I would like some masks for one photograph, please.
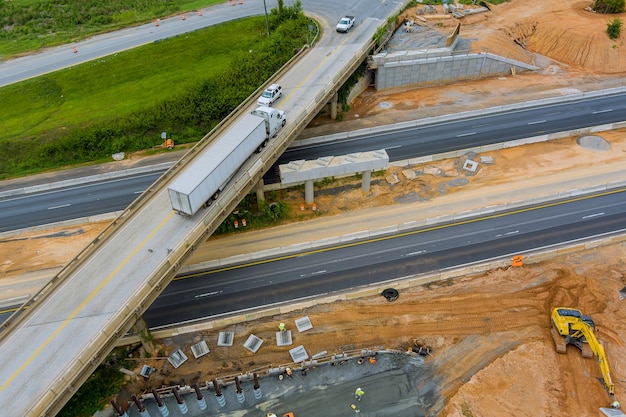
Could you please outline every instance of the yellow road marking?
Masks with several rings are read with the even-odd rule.
[[[53,339],[57,337],[60,333],[100,291],[134,256],[170,219],[174,214],[173,210],[168,215],[119,265],[92,291],[89,295],[62,323],[29,357],[0,387],[0,393],[4,390],[39,354],[44,348],[50,344]]]
[[[307,77],[306,77],[287,95],[285,97],[281,104],[285,104],[302,86],[304,84],[318,71],[320,67],[326,63],[335,52],[327,54],[325,58],[311,71]],[[344,45],[352,35],[351,33],[350,36],[345,38],[340,44],[335,46],[333,50],[337,50],[339,47]]]
[[[597,197],[626,192],[626,189],[616,189],[591,196],[582,196],[555,202],[547,203],[537,206],[529,207],[503,213],[497,213],[477,218],[458,221],[405,232],[354,242],[287,255],[274,258],[256,261],[192,274],[174,278],[174,280],[180,280],[213,274],[221,272],[253,266],[311,255],[351,247],[418,234],[422,233],[451,227],[478,222],[541,209],[589,199]]]

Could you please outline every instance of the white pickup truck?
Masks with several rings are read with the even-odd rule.
[[[347,33],[354,25],[355,21],[355,17],[353,16],[343,16],[339,21],[336,26],[336,31],[338,32],[342,32]]]

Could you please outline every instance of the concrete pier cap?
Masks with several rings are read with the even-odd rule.
[[[305,183],[305,201],[310,205],[313,201],[313,181],[329,177],[344,176],[357,173],[363,173],[363,190],[368,192],[370,185],[371,171],[383,169],[389,165],[389,158],[385,149],[373,151],[354,153],[338,156],[332,156],[322,157],[315,160],[299,160],[280,165],[279,170],[282,184],[290,184]]]

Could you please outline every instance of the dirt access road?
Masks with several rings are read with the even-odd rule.
[[[584,359],[571,347],[567,355],[555,354],[549,332],[549,309],[557,305],[576,307],[597,320],[599,337],[605,344],[618,399],[626,401],[626,311],[617,291],[626,285],[625,245],[616,245],[561,257],[537,265],[493,270],[488,273],[403,291],[399,300],[389,304],[381,296],[321,305],[288,315],[237,324],[237,333],[253,333],[271,339],[278,321],[288,322],[306,313],[315,325],[315,332],[305,334],[308,352],[333,351],[370,346],[404,349],[415,341],[433,347],[434,356],[429,359],[435,368],[440,400],[431,406],[431,416],[598,416],[598,409],[610,402],[601,384],[595,379],[601,375],[594,359]],[[516,0],[493,8],[493,12],[464,19],[461,35],[475,40],[472,47],[535,63],[549,61],[542,73],[500,78],[454,86],[385,93],[366,92],[356,102],[337,129],[382,124],[421,115],[497,105],[511,99],[523,100],[529,93],[556,95],[581,90],[584,85],[613,86],[622,83],[626,54],[620,54],[623,38],[610,42],[605,32],[608,17],[584,11],[589,2],[573,1]],[[611,151],[598,152],[576,146],[575,138],[511,149],[491,154],[496,162],[470,177],[457,173],[453,160],[431,165],[449,176],[423,175],[417,183],[405,181],[393,188],[381,181],[365,196],[354,186],[318,198],[322,214],[348,213],[359,208],[394,204],[394,198],[413,191],[424,193],[433,204],[453,194],[467,193],[469,199],[487,185],[512,183],[526,177],[541,180],[565,171],[624,163],[624,131],[603,135],[612,145]],[[4,280],[62,265],[99,232],[101,224],[61,231],[62,237],[51,232],[0,242]],[[265,365],[288,362],[285,352],[267,344],[255,356],[242,348],[222,351],[211,344],[211,354],[173,370],[162,359],[152,363],[167,373],[149,381],[151,385],[170,384],[182,380],[205,379]],[[164,352],[203,339],[214,340],[219,329],[161,341]],[[455,175],[468,181],[466,185],[449,189],[446,195],[437,194],[440,184]],[[139,379],[128,388],[140,390],[148,387]],[[445,31],[453,21],[443,20],[438,27]],[[300,203],[302,195],[293,196],[294,208]],[[513,41],[520,38],[526,49]],[[391,103],[391,107],[378,105],[382,102]],[[416,209],[424,202],[413,202]]]

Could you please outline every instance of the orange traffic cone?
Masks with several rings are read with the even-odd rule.
[[[158,20],[154,20],[154,24],[157,28],[159,25],[159,21]]]
[[[317,209],[317,207],[315,203],[313,203],[312,207],[312,211],[316,211]]]
[[[242,223],[242,227],[246,227],[247,225],[247,223],[245,219],[243,219],[241,221]]]
[[[199,8],[197,11],[197,12],[199,16],[202,16],[202,12]]]
[[[243,4],[243,0],[239,0],[239,4],[242,5]]]
[[[234,223],[234,228],[237,229],[239,228],[239,224],[237,220],[235,220]]]
[[[73,53],[77,53],[77,48],[74,46],[72,46],[72,49]]]
[[[305,207],[304,208],[304,204],[301,204],[300,206],[300,210],[303,211],[304,211]]]
[[[231,5],[234,6],[235,6],[235,0],[231,0]]]
[[[185,14],[183,13],[181,14],[182,20],[186,20]]]

